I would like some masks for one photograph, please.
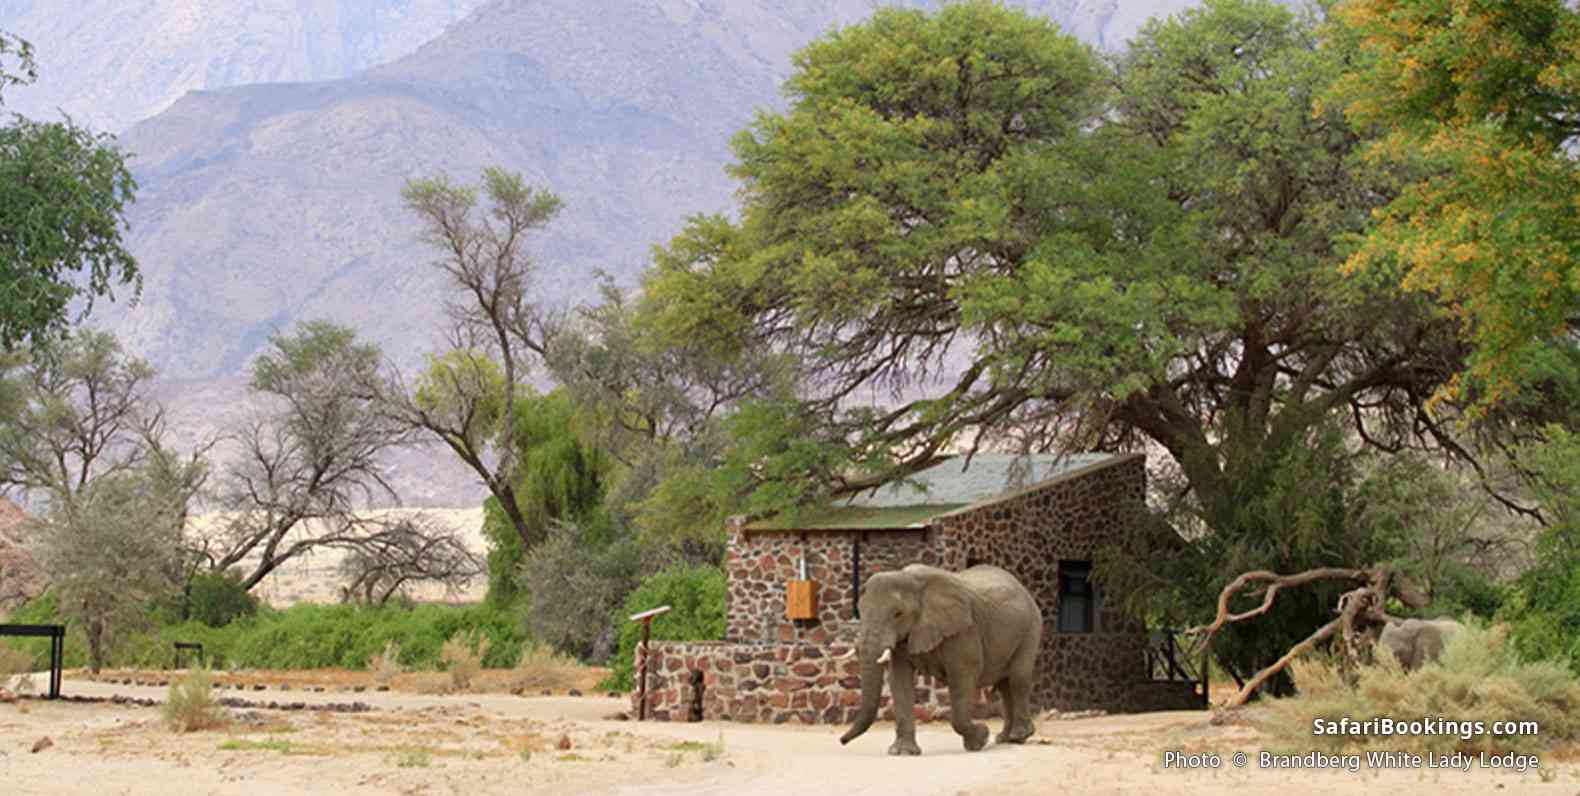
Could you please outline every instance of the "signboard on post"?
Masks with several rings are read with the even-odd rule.
[[[638,721],[645,720],[647,703],[646,698],[648,677],[649,645],[652,620],[657,617],[671,610],[671,606],[665,605],[629,616],[630,621],[642,623],[642,636],[638,648],[638,655],[636,673],[639,691]]]

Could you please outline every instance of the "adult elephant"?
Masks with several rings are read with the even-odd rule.
[[[1452,619],[1445,618],[1432,620],[1410,619],[1389,622],[1382,630],[1378,638],[1378,644],[1393,653],[1405,671],[1413,671],[1430,662],[1436,661],[1440,655],[1446,641],[1464,627],[1459,622]]]
[[[988,726],[972,721],[972,708],[978,687],[992,685],[1004,704],[1005,724],[997,742],[1021,743],[1034,734],[1030,705],[1035,663],[1042,637],[1042,615],[1031,593],[1011,574],[995,566],[978,565],[957,574],[914,563],[899,571],[877,573],[867,580],[859,601],[861,630],[856,652],[862,663],[862,702],[852,727],[840,738],[843,745],[865,733],[876,717],[884,679],[882,666],[887,662],[896,726],[896,739],[888,750],[891,755],[919,755],[921,751],[915,740],[914,677],[923,673],[947,684],[951,700],[951,724],[969,751],[981,750],[987,743]]]

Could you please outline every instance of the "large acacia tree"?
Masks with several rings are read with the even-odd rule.
[[[755,412],[749,460],[732,471],[754,495],[799,499],[852,492],[927,465],[954,446],[1013,445],[1023,450],[1161,446],[1176,466],[1207,533],[1184,546],[1205,582],[1224,583],[1229,563],[1291,568],[1389,552],[1345,521],[1346,437],[1383,450],[1415,445],[1464,452],[1425,403],[1464,361],[1454,323],[1386,278],[1341,274],[1348,243],[1393,194],[1401,176],[1361,162],[1363,139],[1336,109],[1316,102],[1351,54],[1318,40],[1315,23],[1272,3],[1223,0],[1143,28],[1127,53],[1110,66],[1050,23],[988,2],[951,4],[935,14],[889,9],[813,44],[796,56],[786,113],[764,113],[734,141],[744,206],[739,221],[698,217],[661,253],[645,285],[647,306],[668,334],[793,351],[821,373],[800,401]],[[1307,485],[1318,500],[1297,531],[1279,523],[1278,507],[1304,505],[1289,489]],[[1234,667],[1249,670],[1281,642],[1273,638]],[[1236,555],[1204,557],[1203,538]],[[1179,595],[1166,579],[1153,595]],[[785,479],[817,485],[786,491]]]

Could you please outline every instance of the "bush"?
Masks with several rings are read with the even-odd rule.
[[[256,615],[260,601],[242,586],[239,576],[233,573],[204,572],[196,575],[188,582],[186,601],[187,611],[186,618],[212,627],[222,627],[241,618]]]
[[[483,605],[459,606],[426,604],[412,607],[299,604],[282,611],[259,605],[257,612],[218,628],[195,620],[160,627],[118,639],[108,658],[110,666],[167,667],[172,661],[174,641],[203,643],[206,657],[211,662],[223,661],[232,668],[265,669],[368,668],[391,640],[399,645],[399,662],[409,669],[440,669],[443,643],[460,631],[471,631],[489,639],[490,644],[482,665],[492,668],[512,667],[525,639],[518,620],[505,611]],[[54,596],[48,593],[17,610],[12,622],[59,623],[54,613]],[[12,639],[0,642],[31,656],[36,670],[48,665],[48,639]],[[76,625],[67,623],[66,667],[78,667],[86,664],[85,645]]]
[[[1506,626],[1487,627],[1474,620],[1446,643],[1440,661],[1407,674],[1391,655],[1378,655],[1376,664],[1360,667],[1354,688],[1347,685],[1335,660],[1303,658],[1292,665],[1297,696],[1272,701],[1270,720],[1264,725],[1273,737],[1270,746],[1287,752],[1379,750],[1443,753],[1455,751],[1500,753],[1531,751],[1544,743],[1580,738],[1580,684],[1562,661],[1523,661],[1508,642]],[[1356,721],[1385,717],[1396,720],[1432,718],[1483,723],[1516,719],[1538,721],[1541,736],[1443,735],[1351,735],[1313,734],[1314,719],[1337,721],[1344,716]]]
[[[51,589],[16,609],[6,621],[15,624],[66,624],[66,635],[64,646],[64,668],[78,668],[87,666],[86,641],[77,624],[65,622],[59,616],[57,592]],[[6,646],[28,658],[30,671],[41,671],[49,667],[51,639],[40,637],[36,638],[8,638],[0,641],[0,645]]]
[[[620,628],[618,652],[611,666],[611,674],[599,687],[614,690],[630,690],[634,684],[634,654],[641,635],[640,625],[629,621],[629,615],[664,605],[671,605],[671,610],[652,621],[651,638],[657,640],[721,640],[724,635],[726,579],[720,567],[704,566],[673,566],[648,578],[629,595],[615,620]]]
[[[0,686],[2,686],[14,676],[28,674],[34,671],[32,655],[0,643]]]
[[[627,595],[639,585],[644,551],[630,534],[616,535],[607,527],[608,519],[595,518],[581,525],[557,524],[547,539],[533,548],[523,565],[522,584],[527,599],[526,624],[531,636],[577,656],[596,660],[609,656],[614,625],[610,618],[619,611]],[[599,537],[616,536],[611,542]]]
[[[442,659],[449,674],[452,688],[458,691],[466,691],[483,667],[482,660],[487,654],[490,645],[487,637],[478,637],[471,633],[458,633],[443,644]]]
[[[1560,559],[1525,573],[1513,595],[1500,606],[1498,617],[1512,625],[1512,637],[1517,650],[1528,659],[1567,659],[1573,672],[1580,673],[1580,566]]]
[[[225,716],[222,708],[213,697],[211,676],[205,667],[197,667],[179,681],[170,684],[167,700],[160,710],[165,722],[173,732],[189,732],[219,727],[225,725]]]
[[[526,643],[522,649],[516,665],[512,670],[509,685],[510,689],[558,689],[567,688],[574,685],[582,668],[578,661],[556,650],[550,645],[535,641]]]

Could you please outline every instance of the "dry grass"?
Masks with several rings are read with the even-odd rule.
[[[489,643],[488,638],[468,633],[458,633],[442,645],[441,658],[450,676],[451,686],[455,691],[467,691],[482,669],[481,660],[488,653]]]
[[[205,668],[195,668],[182,679],[171,683],[166,701],[161,710],[164,721],[174,732],[189,732],[222,727],[227,723],[225,712],[213,696],[211,676]]]
[[[529,640],[523,647],[518,663],[509,673],[509,690],[564,689],[574,687],[583,680],[583,672],[587,668],[571,657],[559,652],[548,645]]]
[[[18,674],[27,673],[32,670],[33,662],[32,656],[15,649],[4,643],[0,643],[0,679]]]
[[[387,642],[382,652],[370,662],[375,681],[381,685],[387,686],[391,685],[396,677],[405,670],[399,662],[400,645],[392,639]]]
[[[1522,662],[1506,643],[1506,627],[1468,626],[1447,643],[1440,661],[1406,674],[1392,656],[1377,655],[1377,663],[1361,668],[1355,687],[1347,685],[1336,662],[1315,658],[1296,661],[1292,667],[1298,696],[1272,702],[1264,729],[1271,734],[1274,746],[1287,751],[1350,751],[1374,749],[1428,753],[1462,752],[1529,752],[1580,738],[1580,684],[1564,664],[1552,661]],[[1385,718],[1400,721],[1443,719],[1460,723],[1481,722],[1485,731],[1422,735],[1369,733],[1349,735],[1314,734],[1313,720],[1338,721],[1345,717],[1357,722]],[[1491,724],[1500,721],[1537,721],[1540,735],[1491,734]]]

